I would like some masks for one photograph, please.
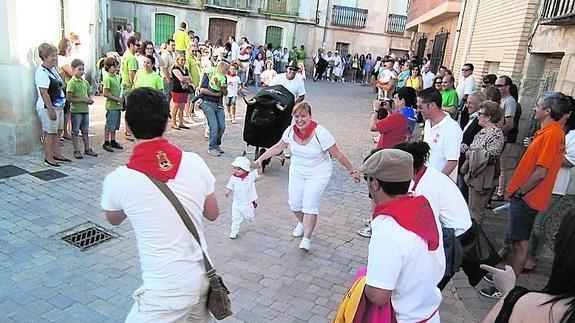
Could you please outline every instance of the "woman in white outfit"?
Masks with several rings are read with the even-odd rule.
[[[338,148],[333,137],[329,131],[312,120],[311,107],[307,102],[300,102],[294,107],[292,112],[294,125],[285,130],[280,141],[258,158],[255,162],[260,172],[263,161],[280,153],[289,146],[292,153],[289,175],[289,183],[288,190],[290,207],[299,222],[293,231],[295,237],[303,236],[299,247],[307,251],[310,247],[310,238],[315,227],[319,210],[319,201],[324,190],[328,183],[332,173],[332,163],[330,155],[339,161],[349,172],[355,182],[360,182],[360,177],[358,172]]]

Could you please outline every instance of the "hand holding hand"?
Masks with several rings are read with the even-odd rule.
[[[511,290],[515,287],[516,277],[512,267],[508,265],[505,266],[505,270],[503,270],[483,264],[479,267],[487,271],[493,275],[493,282],[496,288],[505,296]]]
[[[460,153],[465,153],[469,148],[470,147],[466,144],[462,143],[460,146]]]
[[[258,158],[254,163],[257,168],[259,174],[262,174],[263,172],[262,161]]]
[[[358,171],[356,169],[355,171],[351,173],[351,175],[355,183],[359,183],[360,181],[360,175]]]

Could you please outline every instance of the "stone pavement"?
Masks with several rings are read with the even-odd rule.
[[[132,305],[130,295],[141,284],[139,267],[133,232],[128,221],[117,227],[108,225],[99,206],[101,184],[105,175],[118,166],[126,163],[134,143],[126,142],[120,130],[119,140],[126,149],[109,154],[101,149],[104,121],[103,98],[97,97],[91,113],[92,148],[101,155],[96,158],[88,157],[57,169],[68,176],[48,182],[27,174],[0,180],[0,322],[121,322]],[[355,233],[362,225],[362,218],[370,218],[370,204],[365,183],[355,184],[345,169],[336,162],[332,179],[323,197],[318,224],[309,253],[298,250],[299,240],[290,236],[295,220],[287,204],[287,187],[288,161],[284,167],[275,159],[257,186],[260,198],[254,224],[242,226],[239,239],[229,240],[231,200],[224,197],[225,186],[231,170],[229,163],[246,149],[242,139],[242,124],[228,124],[223,146],[225,155],[217,158],[208,155],[202,125],[195,126],[190,130],[168,130],[166,136],[186,150],[198,152],[206,161],[217,179],[216,187],[221,209],[220,219],[205,225],[209,251],[216,266],[230,289],[235,314],[225,322],[330,322],[333,318],[338,304],[357,268],[366,264],[368,241]],[[356,167],[373,146],[368,128],[372,96],[368,87],[351,84],[313,83],[307,82],[308,100],[312,105],[315,119],[333,133],[340,148]],[[473,322],[481,320],[495,302],[479,296],[475,289],[467,285],[465,276],[460,272],[445,290],[441,312],[442,322]],[[90,222],[109,230],[115,238],[84,251],[64,243],[61,239],[69,229]],[[0,166],[15,165],[29,172],[45,170],[40,149],[28,156],[0,157]],[[530,287],[541,288],[550,267],[548,259],[535,273],[522,276],[519,282]],[[505,228],[505,216],[499,216],[489,223],[485,229],[499,244]],[[67,156],[72,157],[71,142],[66,142],[63,148]],[[241,102],[239,116],[245,108]]]

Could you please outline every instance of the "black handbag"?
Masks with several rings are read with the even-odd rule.
[[[209,280],[209,289],[207,297],[207,307],[217,320],[221,320],[232,315],[231,303],[229,297],[229,291],[223,282],[222,278],[218,275],[203,250],[201,242],[195,226],[180,201],[166,184],[152,177],[148,176],[151,180],[166,197],[174,207],[184,223],[190,232],[194,237],[202,250],[204,264]]]
[[[477,285],[485,275],[487,272],[479,267],[480,264],[486,264],[490,266],[496,266],[501,260],[496,250],[491,243],[480,225],[472,218],[472,227],[459,237],[460,239],[463,252],[463,260],[461,266],[462,269],[468,277],[468,281],[471,286]]]

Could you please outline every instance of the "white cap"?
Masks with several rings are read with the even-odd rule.
[[[238,157],[236,157],[234,161],[230,164],[234,167],[237,167],[242,169],[246,171],[246,172],[250,172],[250,162],[246,157],[240,156]]]

